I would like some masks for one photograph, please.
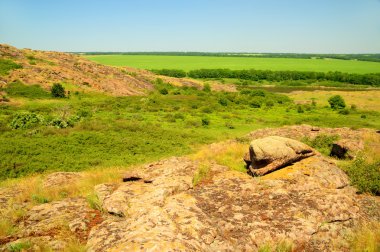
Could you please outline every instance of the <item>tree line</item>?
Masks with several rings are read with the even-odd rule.
[[[270,81],[312,80],[325,81],[332,81],[353,84],[358,84],[376,86],[380,86],[380,73],[366,74],[357,74],[338,72],[326,72],[294,71],[282,71],[260,70],[256,70],[252,69],[248,70],[213,69],[200,69],[187,72],[177,69],[162,69],[160,70],[151,70],[156,74],[180,78],[186,77],[202,79],[213,79],[230,78],[255,81],[265,80]]]

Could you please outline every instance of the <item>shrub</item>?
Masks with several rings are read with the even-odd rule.
[[[297,112],[300,113],[304,113],[304,111],[301,105],[298,105],[297,108]]]
[[[351,164],[344,167],[343,168],[347,173],[352,183],[358,190],[361,193],[367,192],[376,195],[380,195],[380,173],[379,169],[380,165],[380,160],[375,161],[371,163],[366,161],[365,156],[358,156]]]
[[[362,119],[366,119],[368,117],[366,115],[362,114],[361,117]]]
[[[51,89],[51,93],[53,97],[58,98],[64,98],[65,96],[65,91],[64,87],[60,84],[59,83],[55,83],[55,85],[54,83]]]
[[[69,125],[70,124],[66,121],[60,118],[54,118],[53,120],[49,122],[49,125],[53,126],[57,128],[67,128]]]
[[[261,107],[261,103],[257,100],[253,100],[248,104],[253,108],[260,108]]]
[[[357,110],[357,106],[354,104],[351,105],[351,110],[356,111]]]
[[[220,103],[218,104],[221,104],[223,106],[227,106],[228,104],[228,102],[226,98],[220,98],[218,102]]]
[[[340,95],[337,95],[330,97],[328,100],[329,103],[331,108],[334,109],[342,109],[346,107],[346,105],[344,100]]]
[[[203,126],[208,126],[210,124],[210,120],[207,118],[203,118],[201,119],[202,125]]]
[[[211,88],[209,84],[207,83],[205,83],[203,87],[203,91],[206,92],[211,92]]]
[[[161,88],[159,92],[163,95],[167,95],[169,93],[167,89],[166,88],[162,88],[162,90]]]
[[[351,113],[350,112],[348,109],[343,109],[338,112],[338,113],[343,115],[347,115]]]
[[[252,90],[250,94],[252,96],[258,96],[265,97],[266,95],[266,91],[258,89],[259,90]]]
[[[10,126],[11,126],[12,129],[26,129],[34,126],[42,122],[43,121],[43,117],[34,113],[20,113],[15,116],[11,122]]]

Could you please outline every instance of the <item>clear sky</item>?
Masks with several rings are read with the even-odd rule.
[[[352,53],[380,53],[380,0],[0,0],[0,42],[23,48],[63,51],[205,51],[220,52],[224,51],[267,52]]]

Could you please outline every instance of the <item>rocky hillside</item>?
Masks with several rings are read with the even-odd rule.
[[[38,201],[43,204],[33,205],[28,199],[17,203],[17,196],[25,194],[25,190],[17,186],[4,187],[0,191],[0,208],[24,212],[15,220],[16,226],[14,233],[0,238],[0,247],[4,250],[28,242],[30,249],[37,249],[42,246],[47,246],[57,251],[63,250],[74,237],[90,251],[257,251],[269,244],[286,244],[287,249],[282,251],[349,251],[349,237],[360,224],[380,220],[380,202],[378,197],[357,194],[355,188],[351,186],[347,175],[337,167],[334,160],[323,156],[316,151],[294,140],[286,140],[279,144],[290,146],[297,153],[312,153],[283,166],[273,172],[261,177],[253,177],[245,173],[234,171],[215,162],[210,162],[207,172],[203,172],[203,179],[196,185],[193,179],[202,172],[205,164],[199,160],[187,157],[175,157],[150,164],[127,171],[120,171],[113,182],[96,184],[91,191],[97,200],[76,196],[69,197],[49,202]],[[276,162],[283,157],[277,152],[273,153],[268,146],[276,151],[275,146],[265,145],[265,137],[273,135],[291,137],[296,139],[304,135],[315,137],[321,134],[337,134],[343,139],[361,141],[363,134],[367,134],[368,130],[334,129],[315,128],[308,126],[296,126],[277,129],[268,129],[256,131],[248,135],[249,140],[260,139],[261,156],[270,163]],[[42,179],[42,187],[44,191],[54,191],[69,184],[74,187],[88,176],[80,173],[54,173]],[[209,147],[217,150],[233,142],[215,144]],[[252,141],[251,148],[257,148],[256,143]],[[276,137],[276,142],[286,138]]]
[[[8,45],[0,44],[0,59],[5,60],[10,60],[14,63],[18,64],[19,67],[10,71],[6,74],[0,75],[0,84],[4,84],[19,80],[26,84],[38,84],[47,89],[54,83],[58,83],[63,82],[73,84],[80,87],[109,93],[116,96],[137,95],[143,95],[149,90],[153,89],[152,82],[159,77],[168,83],[179,86],[189,86],[202,87],[202,83],[188,79],[180,79],[155,75],[148,71],[140,70],[128,67],[115,67],[107,66],[95,63],[77,55],[67,53],[44,51],[40,51],[28,49],[18,49]],[[214,84],[216,89],[231,89],[231,87]]]

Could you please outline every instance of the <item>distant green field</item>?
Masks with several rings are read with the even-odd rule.
[[[129,66],[144,69],[181,69],[186,71],[191,70],[205,68],[227,68],[233,70],[247,69],[268,70],[275,70],[314,71],[319,72],[338,71],[342,72],[363,74],[368,73],[380,73],[380,63],[372,62],[349,60],[325,59],[303,59],[281,58],[261,58],[227,57],[195,56],[176,56],[154,55],[86,55],[84,57],[102,64],[116,66]]]

